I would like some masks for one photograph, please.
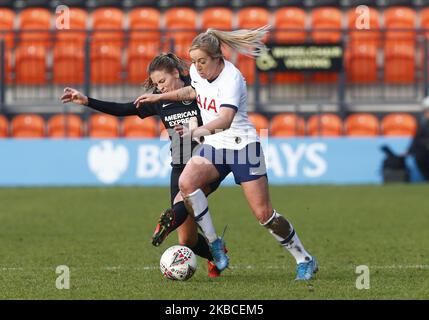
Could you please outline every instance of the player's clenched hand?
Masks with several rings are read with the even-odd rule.
[[[155,103],[161,100],[161,95],[159,94],[146,94],[139,96],[134,102],[134,103],[138,109],[142,104],[147,103]]]
[[[181,125],[176,125],[174,128],[175,132],[181,137],[185,137],[191,134],[190,130],[185,126]]]
[[[82,93],[75,89],[68,87],[64,89],[64,94],[60,97],[61,102],[66,103],[71,102],[82,105],[88,105],[88,97],[82,94]]]

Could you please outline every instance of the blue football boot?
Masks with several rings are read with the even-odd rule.
[[[299,263],[296,270],[297,272],[297,276],[295,280],[302,280],[306,281],[311,279],[313,276],[318,270],[318,266],[317,261],[315,257],[311,257],[311,260],[307,262]]]

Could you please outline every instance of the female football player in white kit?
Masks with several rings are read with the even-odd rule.
[[[214,181],[223,179],[232,171],[236,183],[241,185],[247,200],[255,216],[261,225],[267,228],[277,241],[291,253],[297,262],[297,280],[310,280],[318,269],[317,260],[305,250],[291,223],[273,208],[269,197],[268,184],[264,156],[256,131],[247,116],[247,90],[245,81],[240,71],[230,62],[225,59],[220,46],[225,45],[242,54],[256,58],[265,47],[262,40],[269,28],[265,27],[255,30],[240,30],[228,32],[210,29],[194,38],[189,51],[192,63],[190,70],[191,85],[174,91],[161,94],[148,94],[140,96],[135,102],[139,106],[145,103],[163,100],[178,100],[197,99],[204,125],[191,130],[180,125],[174,129],[182,136],[192,138],[204,137],[204,143],[187,164],[179,179],[179,188],[188,206],[192,208],[195,218],[208,240],[217,268],[222,271],[229,265],[229,259],[224,250],[224,241],[216,234],[208,207],[208,201],[202,189]]]

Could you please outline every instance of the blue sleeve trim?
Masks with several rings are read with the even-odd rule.
[[[233,105],[227,104],[223,104],[219,106],[221,107],[219,108],[225,107],[234,109],[236,113],[238,111],[238,107]]]

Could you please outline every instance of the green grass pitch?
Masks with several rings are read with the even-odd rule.
[[[175,231],[159,249],[150,245],[150,237],[160,211],[168,205],[168,188],[48,188],[0,189],[0,299],[429,299],[429,185],[391,185],[386,186],[303,186],[271,187],[271,198],[276,209],[291,220],[307,250],[318,258],[320,269],[314,280],[307,283],[295,282],[295,264],[293,259],[253,217],[239,187],[223,187],[209,198],[212,216],[219,234],[228,223],[226,239],[232,266],[218,279],[208,279],[206,262],[198,257],[198,269],[193,278],[186,282],[175,282],[163,279],[159,270],[159,259],[164,250],[178,241]],[[56,289],[56,268],[59,264],[70,267],[70,290]],[[356,268],[360,265],[368,265],[370,273],[370,289],[356,289]]]

